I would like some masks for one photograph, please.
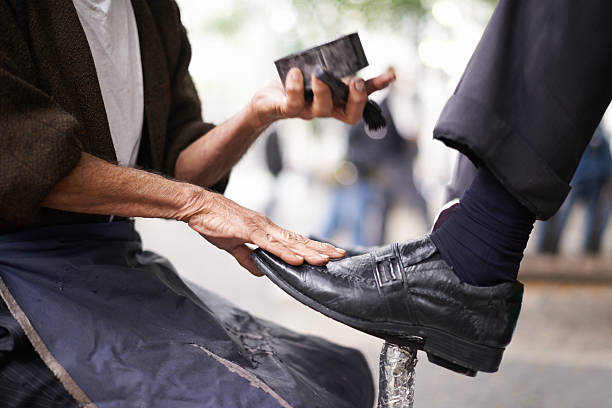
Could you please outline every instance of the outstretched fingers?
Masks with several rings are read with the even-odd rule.
[[[325,265],[330,259],[344,256],[346,252],[331,245],[310,240],[300,235],[284,229],[269,221],[265,225],[261,225],[252,232],[250,239],[251,242],[281,258],[284,261],[292,265],[300,265],[305,261],[313,265]]]
[[[331,259],[338,258],[345,255],[345,251],[337,248],[329,244],[313,241],[303,236],[276,226],[275,227],[272,233],[276,238],[295,253],[301,256],[309,263],[315,265],[324,265]]]
[[[301,265],[304,261],[316,265],[324,265],[332,258],[344,257],[344,252],[328,244],[317,243],[280,227],[263,215],[245,208],[218,194],[212,194],[207,202],[206,212],[202,210],[191,216],[188,221],[190,227],[199,233],[212,244],[226,251],[236,258],[239,264],[257,276],[262,276],[250,257],[252,251],[244,244],[249,243],[254,244],[272,253],[291,265]]]
[[[300,265],[305,261],[304,257],[294,251],[289,247],[283,244],[272,235],[261,228],[256,228],[252,233],[249,241],[263,249],[277,256],[287,263],[296,266]]]
[[[394,80],[395,82],[396,76],[395,72],[391,67],[382,74],[376,77],[370,79],[365,82],[366,91],[368,95],[376,91],[381,90],[385,88],[390,85]]]

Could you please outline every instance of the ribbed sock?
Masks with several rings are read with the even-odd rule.
[[[445,261],[451,265],[459,278],[469,284],[479,286],[490,286],[500,283],[516,280],[520,263],[535,221],[534,215],[511,195],[486,168],[480,167],[471,185],[462,196],[459,204],[445,222],[431,233],[431,238]]]

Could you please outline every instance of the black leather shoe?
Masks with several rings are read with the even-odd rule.
[[[258,268],[287,293],[308,306],[340,322],[398,345],[409,345],[425,351],[431,362],[469,376],[474,376],[478,371],[497,372],[506,345],[510,342],[521,307],[523,286],[520,282],[504,283],[489,287],[477,287],[461,282],[450,267],[441,257],[429,236],[418,240],[391,244],[364,254],[332,260],[324,268],[305,264],[298,267],[288,265],[278,258],[260,249],[254,250],[253,257]]]

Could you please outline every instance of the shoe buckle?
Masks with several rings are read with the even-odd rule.
[[[379,287],[389,286],[398,281],[403,281],[403,276],[400,264],[398,258],[391,254],[383,257],[374,259],[375,267],[375,278]]]

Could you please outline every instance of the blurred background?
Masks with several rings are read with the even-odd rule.
[[[384,138],[367,136],[361,124],[351,128],[333,120],[286,120],[267,130],[234,170],[226,195],[240,204],[267,214],[277,224],[301,233],[329,239],[341,246],[381,244],[418,237],[430,230],[432,220],[451,193],[447,188],[458,154],[430,137],[438,115],[454,88],[494,8],[495,0],[228,0],[221,2],[177,0],[192,44],[193,56],[190,70],[203,102],[205,120],[220,123],[245,106],[255,91],[277,78],[273,60],[357,30],[371,66],[358,73],[366,79],[393,66],[398,79],[391,89],[374,96],[394,123]],[[612,229],[608,224],[612,200],[610,145],[611,115],[607,114],[588,148],[573,182],[572,194],[553,222],[536,224],[519,277],[527,284],[522,314],[513,342],[507,351],[499,373],[469,379],[429,364],[423,354],[417,368],[416,407],[600,407],[612,404],[612,350]],[[228,255],[211,246],[182,223],[143,219],[136,220],[146,247],[168,257],[186,279],[214,291],[257,316],[363,351],[376,378],[381,341],[332,321],[298,303],[264,278],[253,278]]]

